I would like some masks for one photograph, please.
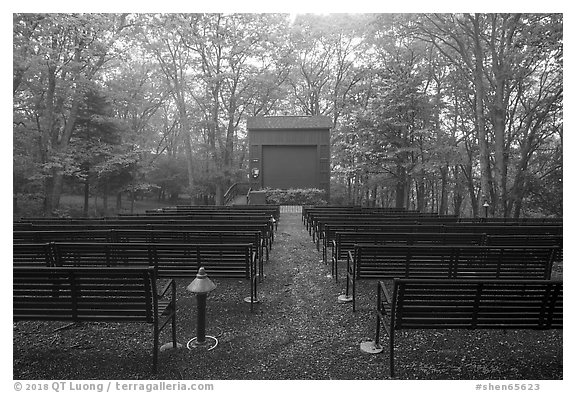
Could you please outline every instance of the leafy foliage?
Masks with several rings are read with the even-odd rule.
[[[312,188],[313,189],[289,189],[285,190],[279,189],[266,189],[266,203],[284,205],[324,205],[327,203],[325,190],[316,189]]]
[[[292,19],[286,14],[13,14],[13,173],[15,193],[42,193],[46,212],[57,210],[62,189],[91,184],[91,193],[106,196],[110,193],[154,188],[160,198],[184,193],[207,196],[221,203],[223,192],[233,183],[245,179],[248,156],[245,120],[247,116],[288,114],[299,115],[326,115],[332,117],[332,199],[344,203],[402,206],[427,211],[477,216],[482,199],[489,200],[493,215],[558,214],[563,210],[546,208],[546,199],[562,206],[563,96],[563,18],[561,14],[300,14]]]

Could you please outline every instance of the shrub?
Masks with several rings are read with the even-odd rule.
[[[270,204],[289,205],[326,205],[326,192],[323,190],[312,188],[310,189],[289,189],[285,190],[281,189],[266,189],[266,203]]]

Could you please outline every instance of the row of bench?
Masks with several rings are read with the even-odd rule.
[[[503,225],[481,224],[449,224],[427,223],[415,223],[397,222],[393,223],[349,222],[337,222],[326,223],[323,228],[323,232],[317,237],[316,241],[317,249],[320,250],[320,241],[322,241],[322,247],[323,253],[331,246],[337,232],[398,232],[403,233],[414,232],[437,233],[454,233],[463,234],[467,233],[476,234],[499,235],[551,235],[562,236],[563,230],[562,225],[547,225],[543,226],[535,225]]]
[[[488,217],[480,217],[464,218],[453,215],[440,215],[436,213],[422,213],[416,210],[409,210],[402,208],[375,208],[355,206],[302,206],[302,220],[308,230],[310,226],[314,216],[346,216],[362,214],[367,215],[377,215],[394,217],[438,217],[452,220],[456,222],[475,224],[479,223],[486,224],[509,224],[534,225],[557,224],[562,224],[562,218],[549,218],[545,217],[539,218]]]
[[[347,223],[335,223],[325,224],[322,239],[322,252],[323,260],[326,264],[329,250],[332,246],[332,252],[337,252],[333,247],[337,245],[336,234],[340,232],[353,233],[390,233],[394,232],[399,233],[431,233],[446,234],[446,239],[450,238],[451,234],[456,234],[464,236],[468,234],[475,235],[482,237],[498,235],[515,236],[562,236],[562,225],[548,225],[544,226],[528,225],[509,225],[503,226],[499,225],[477,224],[452,224],[448,225],[440,224],[379,223],[381,224],[363,223]],[[453,240],[459,242],[457,236],[452,236]],[[320,249],[320,245],[317,240],[317,249]]]
[[[341,261],[345,261],[349,253],[358,245],[412,244],[431,245],[465,245],[488,246],[521,246],[526,245],[551,247],[553,251],[552,263],[561,263],[563,254],[562,235],[499,235],[480,233],[456,233],[422,232],[383,232],[351,231],[349,232],[336,232],[332,241],[330,263],[331,261],[331,274],[338,281],[338,266]],[[324,261],[326,258],[326,247],[323,251]]]
[[[257,300],[257,282],[263,278],[263,259],[268,257],[274,238],[273,224],[278,221],[267,211],[258,211],[252,208],[247,212],[233,211],[227,215],[226,210],[177,215],[152,213],[96,219],[55,219],[33,218],[22,219],[14,223],[13,261],[14,265],[14,320],[53,320],[143,322],[152,324],[154,339],[153,370],[157,370],[158,337],[161,330],[171,322],[172,328],[172,343],[176,345],[176,280],[183,278],[192,279],[200,267],[204,267],[211,278],[245,280],[250,283],[250,311]],[[158,279],[169,283],[160,290],[156,288]]]
[[[318,249],[323,238],[328,245],[332,239],[330,235],[339,228],[344,227],[362,226],[370,225],[375,228],[415,226],[421,227],[409,231],[431,231],[432,227],[437,232],[450,232],[455,230],[467,232],[478,232],[497,228],[505,230],[507,234],[520,233],[516,227],[534,226],[535,228],[530,229],[531,233],[561,233],[562,219],[547,219],[543,218],[531,219],[461,219],[452,215],[440,215],[433,213],[421,213],[416,211],[386,210],[381,208],[325,207],[305,207],[302,213],[302,219]]]
[[[258,301],[257,294],[257,277],[263,273],[258,271],[255,253],[252,244],[205,244],[171,243],[75,243],[20,243],[14,244],[14,267],[124,267],[137,266],[152,267],[160,278],[178,279],[195,277],[200,267],[204,267],[212,278],[231,279],[246,279],[250,285],[250,309],[253,310],[253,304]]]
[[[356,285],[358,281],[377,281],[375,342],[369,343],[370,351],[380,348],[380,330],[383,325],[390,339],[389,346],[390,376],[395,376],[394,357],[395,332],[407,329],[562,329],[562,282],[551,279],[552,265],[562,263],[562,220],[552,219],[456,219],[449,217],[418,216],[417,212],[395,210],[324,207],[308,207],[302,211],[302,219],[318,248],[321,240],[323,259],[326,263],[331,248],[331,273],[337,279],[339,261],[346,261],[346,293],[338,299],[352,302],[352,310],[356,310]]]
[[[216,206],[200,206],[182,205],[170,206],[157,209],[146,210],[146,213],[152,213],[161,212],[170,213],[177,212],[175,214],[195,212],[203,212],[212,211],[233,213],[236,212],[263,212],[273,216],[276,220],[280,220],[280,205],[276,204],[267,204],[263,205],[231,205],[214,207]]]
[[[254,248],[259,265],[259,272],[263,272],[264,266],[264,261],[269,259],[269,244],[265,243],[261,231],[228,231],[202,231],[198,230],[190,231],[177,230],[107,229],[96,230],[72,231],[74,230],[17,231],[13,232],[15,252],[14,260],[17,261],[20,253],[24,253],[26,247],[16,246],[20,243],[82,242],[128,243],[133,242],[156,243],[219,244],[251,243]],[[21,256],[26,258],[26,253]]]

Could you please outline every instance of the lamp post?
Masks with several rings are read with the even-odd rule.
[[[485,218],[488,218],[488,209],[490,205],[489,204],[487,200],[485,198],[483,206],[485,210]]]
[[[207,295],[217,287],[208,277],[205,271],[204,267],[200,267],[195,279],[188,285],[187,290],[195,294],[197,299],[197,336],[193,338],[188,342],[187,347],[188,349],[199,348],[208,348],[209,351],[213,349],[218,345],[218,340],[214,337],[210,336],[206,336],[206,303]],[[207,338],[211,339],[215,344],[208,346]]]

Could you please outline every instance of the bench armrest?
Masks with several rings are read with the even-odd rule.
[[[354,258],[353,251],[351,250],[349,250],[347,254],[347,272],[353,275],[354,271],[353,267],[355,263]]]
[[[384,301],[388,304],[391,304],[392,302],[392,298],[387,289],[386,288],[385,284],[383,281],[379,281],[378,284],[378,291],[381,292],[384,297]]]
[[[171,288],[172,288],[174,292],[172,293],[175,293],[175,288],[176,290],[175,284],[175,280],[173,279],[169,279],[169,280],[161,290],[160,290],[157,295],[159,299],[165,296],[167,291]]]

